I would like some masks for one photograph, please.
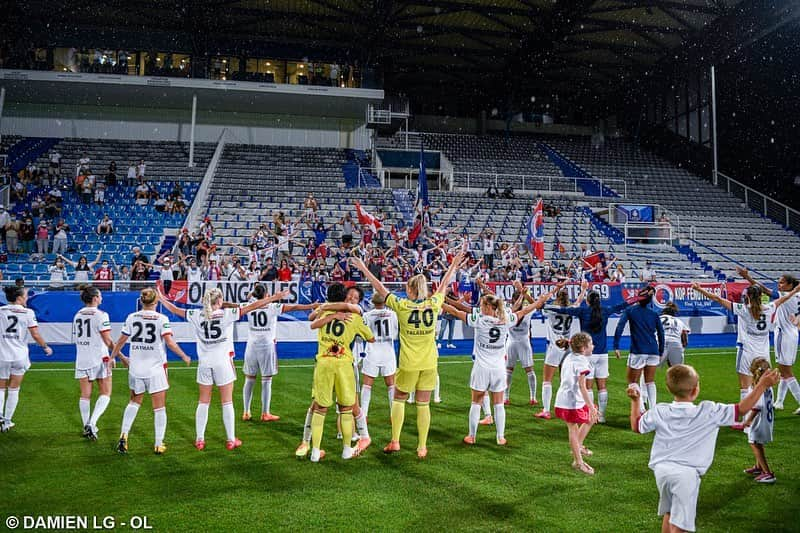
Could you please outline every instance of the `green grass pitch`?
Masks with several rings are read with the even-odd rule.
[[[527,403],[527,382],[520,368],[515,375],[507,425],[508,447],[496,447],[493,427],[479,427],[477,446],[468,448],[460,442],[467,430],[469,358],[442,358],[440,368],[443,404],[433,405],[428,460],[416,459],[416,416],[413,408],[407,408],[402,452],[388,457],[380,451],[390,435],[388,403],[382,382],[374,386],[370,417],[371,446],[363,457],[342,462],[334,415],[328,415],[323,444],[329,455],[320,465],[298,460],[292,454],[300,438],[311,384],[311,360],[286,360],[273,384],[273,412],[283,417],[277,423],[241,422],[241,374],[235,390],[237,433],[245,444],[235,452],[226,451],[218,396],[212,403],[204,453],[194,450],[195,370],[171,365],[166,456],[152,454],[153,418],[147,398],[130,434],[130,455],[120,456],[114,450],[128,393],[126,370],[116,369],[113,399],[101,422],[98,442],[82,439],[77,405],[79,392],[69,364],[36,364],[25,380],[15,420],[17,427],[0,437],[0,524],[9,516],[40,515],[114,516],[119,523],[134,515],[145,516],[155,531],[334,530],[338,531],[415,530],[659,531],[656,484],[647,464],[652,436],[630,432],[624,382],[624,360],[611,359],[610,399],[607,425],[594,427],[586,442],[596,454],[589,460],[598,473],[590,478],[572,470],[565,425],[560,420],[538,421]],[[799,526],[795,507],[800,490],[800,461],[796,460],[800,416],[793,416],[794,401],[789,395],[786,411],[777,412],[774,443],[767,446],[767,456],[779,480],[774,486],[757,485],[741,470],[754,462],[744,434],[721,428],[713,465],[701,484],[697,523],[700,531],[796,530]],[[735,401],[739,397],[731,350],[691,350],[686,360],[701,373],[701,399]],[[668,400],[663,371],[658,371],[659,400]],[[254,395],[254,414],[260,409],[259,382]],[[541,360],[535,363],[541,387]]]

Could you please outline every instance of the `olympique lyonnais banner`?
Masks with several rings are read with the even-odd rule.
[[[588,288],[600,294],[603,305],[612,306],[616,305],[624,300],[631,303],[636,301],[638,291],[647,285],[653,286],[656,291],[652,306],[659,312],[669,301],[677,304],[682,316],[725,316],[729,314],[724,307],[693,290],[690,283],[671,282],[661,283],[626,283],[610,282],[608,283],[591,283]],[[738,301],[742,291],[750,284],[747,283],[704,283],[703,288],[718,295]],[[509,301],[514,291],[513,284],[502,282],[490,282],[489,287],[498,295]],[[531,283],[524,285],[529,288],[534,299],[551,290],[553,283]],[[574,301],[580,293],[580,284],[572,283],[564,286],[568,292],[570,301]]]

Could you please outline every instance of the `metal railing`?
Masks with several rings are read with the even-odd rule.
[[[729,194],[742,200],[746,207],[766,216],[773,220],[800,234],[800,212],[782,203],[772,199],[760,192],[721,172],[718,172],[718,185],[726,190]]]
[[[499,189],[505,188],[507,183],[511,183],[515,191],[550,191],[554,192],[565,191],[564,188],[552,188],[567,183],[571,192],[582,192],[580,182],[596,182],[600,184],[600,197],[612,197],[603,195],[603,191],[606,186],[619,192],[620,187],[614,185],[621,185],[623,197],[627,197],[627,183],[622,179],[614,178],[606,179],[579,177],[556,175],[517,174],[457,171],[452,173],[456,188],[460,188],[459,177],[465,178],[465,189],[486,187],[487,179],[490,184]],[[547,188],[542,187],[541,182],[547,180]]]
[[[214,153],[205,173],[202,181],[198,189],[191,207],[185,219],[182,229],[186,229],[190,231],[196,226],[199,212],[206,207],[206,202],[215,171],[222,156],[226,142],[227,128],[221,133]]]

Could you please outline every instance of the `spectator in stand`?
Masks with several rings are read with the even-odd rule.
[[[108,259],[104,259],[101,263],[101,266],[94,272],[93,279],[96,281],[95,286],[99,289],[104,290],[108,290],[112,289],[112,284],[111,282],[114,278],[114,271],[110,268]]]
[[[494,231],[488,228],[484,230],[482,238],[482,243],[483,261],[489,270],[493,269],[494,261],[495,236]]]
[[[640,282],[655,282],[657,278],[657,273],[652,266],[652,262],[650,260],[646,260],[645,267],[640,273]]]
[[[134,291],[138,291],[148,286],[148,282],[150,274],[149,264],[145,261],[141,260],[135,262],[132,267],[130,275],[130,280],[135,283],[130,283],[130,289]]]
[[[63,281],[68,280],[67,272],[63,260],[62,256],[57,256],[53,264],[48,269],[50,276],[50,283],[48,289],[50,291],[64,291],[64,285]]]
[[[289,264],[288,259],[282,259],[278,271],[278,281],[286,282],[291,281],[293,271]],[[291,263],[294,265],[294,262]]]
[[[495,187],[489,186],[485,194],[487,198],[495,199],[500,197],[500,193],[497,187]]]
[[[26,253],[28,254],[32,253],[34,249],[35,231],[33,220],[30,216],[26,216],[20,225],[19,230],[20,249],[22,253]]]
[[[353,237],[355,229],[353,221],[350,213],[348,211],[343,218],[339,220],[339,224],[342,226],[342,230],[341,241],[343,246],[347,248],[351,246],[353,242]]]
[[[43,220],[41,220],[37,229],[36,230],[36,253],[43,255],[48,253],[49,233],[47,222]]]
[[[110,235],[114,233],[113,221],[109,217],[108,215],[104,215],[102,220],[98,224],[95,232],[99,235]]]
[[[155,200],[153,204],[154,208],[157,212],[164,213],[172,210],[172,200],[168,200],[160,197]]]
[[[84,255],[80,256],[77,262],[72,261],[60,254],[57,256],[63,261],[75,269],[74,281],[87,282],[89,281],[90,274],[96,265],[100,261],[102,254],[101,250],[93,262],[89,263],[87,259]]]
[[[82,174],[86,171],[84,170],[89,164],[91,160],[84,151],[76,166],[76,177]]]
[[[510,182],[506,184],[506,188],[504,190],[502,194],[502,197],[506,199],[512,199],[515,197],[511,183]]]
[[[124,264],[122,267],[118,267],[114,261],[114,275],[118,282],[114,285],[118,291],[126,291],[130,290],[130,283],[128,283],[131,278],[130,274],[130,270],[128,266]]]
[[[81,196],[81,200],[83,204],[89,204],[92,202],[93,194],[93,188],[92,175],[85,175],[80,185]]]
[[[115,187],[118,181],[117,174],[117,166],[115,161],[111,161],[105,180],[107,187]]]
[[[139,185],[135,188],[135,201],[136,205],[143,206],[147,206],[149,199],[149,188],[144,181],[140,181]]]
[[[615,282],[624,283],[626,280],[626,275],[624,269],[622,265],[618,263],[616,267],[610,274],[610,280]]]
[[[149,265],[149,257],[143,254],[140,247],[136,246],[131,248],[132,257],[131,258],[131,268],[138,262],[143,262]]]
[[[16,215],[11,215],[9,222],[5,226],[6,248],[8,253],[16,253],[18,248],[18,241],[20,228],[20,224],[17,220]]]
[[[56,150],[52,150],[49,155],[49,159],[50,163],[49,162],[50,173],[55,174],[60,174],[60,166],[62,155]]]
[[[215,229],[210,217],[205,217],[203,222],[200,226],[198,232],[208,241],[213,241]]]
[[[304,202],[305,216],[306,220],[312,221],[316,220],[316,212],[318,208],[318,204],[312,192],[309,192]]]
[[[94,201],[96,205],[103,206],[105,201],[106,181],[106,176],[96,176],[94,183]]]
[[[278,276],[278,269],[274,266],[272,258],[267,258],[264,266],[262,269],[260,280],[263,281],[268,282],[277,280]]]
[[[157,264],[152,267],[153,270],[159,273],[159,278],[162,283],[164,293],[168,294],[171,288],[173,282],[180,274],[180,269],[179,265],[173,265],[172,257],[170,251],[167,251],[155,261]]]
[[[142,158],[136,168],[136,176],[139,178],[144,182],[146,170],[146,165],[143,159]]]
[[[6,241],[6,231],[5,226],[11,221],[11,217],[4,206],[0,205],[0,236],[2,239],[4,245]]]
[[[127,173],[127,185],[132,186],[136,185],[137,181],[137,168],[134,162],[131,162],[128,168]]]

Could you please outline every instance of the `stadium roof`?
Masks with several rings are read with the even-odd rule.
[[[273,0],[91,0],[54,4],[46,0],[26,0],[16,13],[21,23],[14,28],[14,11],[10,16],[12,31],[28,31],[50,41],[91,41],[98,46],[165,50],[167,46],[195,54],[238,53],[259,57],[288,57],[352,61],[380,67],[389,89],[422,91],[426,88],[453,86],[481,93],[507,91],[514,87],[551,89],[559,93],[588,89],[595,93],[614,92],[627,82],[653,72],[660,60],[691,50],[708,53],[708,35],[723,40],[731,35],[715,34],[713,26],[727,23],[727,27],[769,4],[775,10],[792,2],[744,0]],[[147,39],[153,46],[143,46]]]

